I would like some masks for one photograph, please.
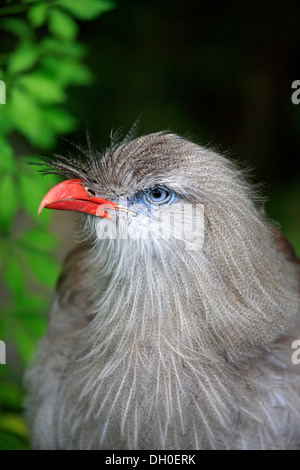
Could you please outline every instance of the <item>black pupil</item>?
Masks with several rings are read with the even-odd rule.
[[[152,192],[152,196],[155,198],[160,198],[162,196],[162,192],[158,189],[154,189]]]

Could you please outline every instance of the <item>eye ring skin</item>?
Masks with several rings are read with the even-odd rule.
[[[160,185],[157,185],[152,188],[150,188],[142,192],[142,194],[141,194],[143,198],[148,204],[160,206],[166,204],[170,204],[175,201],[176,195],[172,190]],[[156,192],[157,198],[155,195]]]
[[[135,212],[135,216],[140,215],[146,215],[150,216],[152,211],[157,210],[161,207],[169,205],[179,199],[179,196],[172,190],[164,186],[160,185],[155,185],[154,187],[141,190],[134,195],[121,202],[119,198],[114,199],[113,203],[124,205],[129,209],[134,212]],[[151,192],[158,190],[165,194],[165,199],[158,201],[154,199],[158,198],[151,198]],[[133,212],[131,215],[134,216]]]

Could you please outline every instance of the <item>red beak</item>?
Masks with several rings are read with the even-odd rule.
[[[72,180],[67,180],[60,183],[51,188],[41,201],[38,210],[38,216],[43,208],[62,210],[66,210],[82,212],[105,218],[110,218],[107,209],[113,209],[117,210],[118,205],[108,200],[89,195],[82,185],[84,183],[79,179],[70,179]]]

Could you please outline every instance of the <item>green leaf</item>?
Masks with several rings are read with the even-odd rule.
[[[28,18],[33,27],[38,28],[40,27],[46,22],[49,5],[48,5],[44,3],[40,3],[40,4],[35,5],[31,8],[30,9],[28,13]]]
[[[79,29],[77,24],[69,15],[58,9],[52,9],[50,12],[50,18],[48,26],[50,32],[55,36],[63,40],[71,41],[75,38],[77,34]]]
[[[60,103],[65,102],[66,96],[59,84],[55,82],[50,78],[40,72],[30,73],[19,78],[16,83],[20,85],[26,89],[26,91],[38,101],[44,104]]]
[[[90,20],[95,18],[99,15],[114,8],[116,3],[110,1],[104,0],[84,0],[86,1],[78,0],[58,0],[57,5],[64,8],[77,18],[81,20]]]
[[[6,380],[5,381],[1,381],[0,394],[0,405],[4,405],[7,407],[17,409],[17,408],[21,408],[22,402],[22,392],[20,386],[15,382],[11,380],[10,381]]]
[[[14,34],[24,40],[24,39],[31,40],[34,38],[34,34],[32,30],[24,20],[20,18],[14,18],[8,17],[6,18],[1,20],[0,23],[0,29],[2,29]]]
[[[11,129],[13,124],[12,125],[12,121],[10,117],[9,108],[10,104],[9,103],[5,105],[0,105],[0,135],[4,135],[8,133]]]
[[[16,173],[16,168],[13,151],[12,148],[4,138],[0,136],[0,173],[4,172],[3,171],[11,173]]]
[[[49,188],[47,182],[29,165],[21,161],[20,166],[20,178],[21,204],[27,214],[32,217],[37,218],[37,212],[39,204],[41,200]]]
[[[20,356],[20,358],[25,366],[32,358],[36,349],[37,345],[38,338],[31,334],[28,330],[27,325],[23,322],[17,321],[15,317],[11,327],[11,336]]]
[[[28,446],[24,441],[24,440],[10,433],[0,429],[0,449],[3,450],[28,450]]]
[[[39,58],[39,52],[37,48],[34,44],[30,43],[22,43],[10,57],[8,63],[8,72],[12,74],[16,74],[27,70],[31,68],[35,65]]]
[[[53,37],[47,37],[40,42],[41,49],[44,54],[48,55],[52,55],[60,57],[76,58],[77,59],[81,58],[85,55],[86,51],[86,47],[84,44],[77,42],[63,42]]]
[[[32,316],[34,315],[44,322],[45,320],[43,313],[48,309],[49,304],[49,300],[48,296],[44,296],[40,294],[32,293],[26,291],[26,311],[23,304],[20,309],[20,306],[17,302],[13,307],[14,311],[19,318],[28,318],[28,311],[30,311]]]
[[[6,244],[4,240],[0,239],[0,265],[3,261],[3,259],[6,254],[7,249]],[[1,334],[0,336],[1,338]]]
[[[46,306],[45,301],[42,307],[37,310],[37,308],[33,308],[27,301],[27,296],[23,304],[17,305],[10,311],[10,315],[13,317],[14,321],[18,321],[18,322],[22,327],[22,324],[26,325],[26,329],[28,333],[34,339],[38,339],[44,334],[46,325],[46,315],[41,314],[46,311]]]
[[[89,69],[85,65],[81,63],[76,60],[70,59],[66,61],[62,58],[49,56],[47,56],[42,59],[41,70],[46,74],[65,86],[70,84],[75,85],[85,85],[91,83],[93,76]]]
[[[17,210],[18,206],[18,198],[16,190],[16,184],[11,175],[7,174],[2,176],[0,184],[0,201],[2,201],[0,205],[0,225],[5,232],[9,228]]]
[[[16,254],[12,256],[10,256],[8,260],[4,270],[5,274],[4,280],[6,285],[14,296],[22,298],[25,290],[25,281],[24,277],[25,273],[24,274],[23,268],[19,262],[20,260],[16,258]]]
[[[26,251],[26,258],[31,270],[35,277],[36,281],[45,286],[50,287],[54,287],[58,277],[59,271],[59,266],[58,262],[49,256],[41,255],[37,253]]]
[[[38,228],[34,227],[21,234],[18,238],[19,242],[21,243],[39,250],[54,249],[57,244],[55,239],[53,235],[51,234],[45,229]]]
[[[56,132],[60,134],[64,134],[73,131],[76,126],[77,121],[74,117],[70,115],[67,111],[62,108],[48,108],[44,110],[44,117],[49,126]]]
[[[23,421],[18,414],[14,413],[6,413],[2,416],[0,416],[0,428],[3,430],[9,431],[21,437],[26,438],[27,436],[27,429]]]
[[[34,145],[41,148],[46,148],[48,149],[54,145],[55,141],[55,134],[52,129],[47,126],[47,122],[43,118],[43,110],[35,100],[23,90],[16,87],[11,92],[11,99],[9,111],[11,118],[15,125],[16,129],[20,132]]]
[[[22,90],[18,88],[14,87],[11,92],[10,112],[11,118],[13,121],[17,130],[24,134],[28,139],[34,143],[39,140],[39,136],[41,131],[40,124],[41,111],[35,102],[27,93]]]

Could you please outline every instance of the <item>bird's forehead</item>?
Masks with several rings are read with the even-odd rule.
[[[103,161],[103,174],[105,174],[105,180],[109,179],[110,185],[114,185],[125,191],[127,189],[141,189],[158,184],[179,183],[182,178],[187,177],[187,171],[193,171],[190,164],[190,161],[195,145],[175,135],[171,134],[156,133],[140,137],[129,142],[125,142],[105,155]]]

